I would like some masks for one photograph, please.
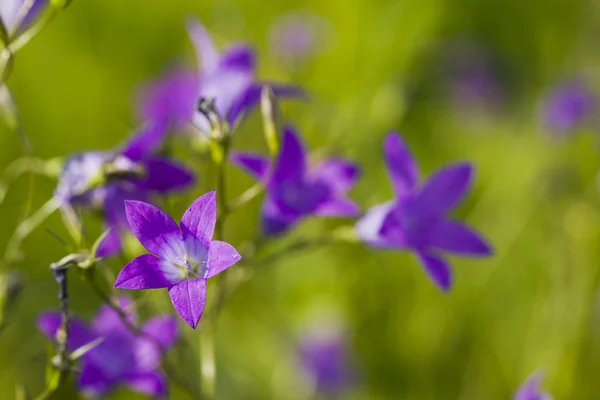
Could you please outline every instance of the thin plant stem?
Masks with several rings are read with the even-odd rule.
[[[28,218],[21,222],[21,223],[17,228],[8,243],[5,252],[4,261],[8,263],[12,262],[19,258],[20,245],[25,238],[36,228],[60,207],[60,202],[54,198],[52,198],[44,204],[41,208]]]

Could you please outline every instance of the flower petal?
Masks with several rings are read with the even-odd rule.
[[[417,255],[431,279],[435,282],[434,283],[444,291],[448,291],[450,289],[452,282],[452,272],[449,265],[446,260],[439,256],[429,253],[419,252]]]
[[[238,69],[248,71],[253,73],[255,68],[255,53],[252,47],[245,43],[238,43],[230,46],[221,56],[219,64],[220,68],[227,69]]]
[[[276,202],[270,195],[265,198],[261,212],[261,219],[262,229],[265,234],[269,236],[276,236],[284,233],[299,221],[300,217],[296,215],[284,215],[279,209]]]
[[[72,351],[94,340],[95,336],[86,325],[85,322],[77,318],[71,318],[69,333],[68,349]],[[56,334],[61,324],[62,318],[59,312],[48,312],[40,315],[37,320],[37,328],[50,340],[55,341]]]
[[[439,250],[469,256],[488,256],[492,254],[491,246],[486,242],[482,235],[467,226],[456,221],[448,220],[441,220],[433,225],[429,234],[428,241],[428,245]]]
[[[457,163],[444,168],[432,175],[421,189],[415,198],[414,207],[414,211],[416,215],[423,216],[440,215],[455,208],[471,187],[473,167],[468,163]]]
[[[178,226],[168,215],[158,208],[148,203],[140,201],[125,200],[125,209],[128,223],[133,233],[147,250],[155,254],[159,254],[162,246],[168,245],[166,237],[175,235],[179,235],[180,231]]]
[[[168,394],[168,384],[167,380],[163,374],[156,371],[134,374],[126,377],[125,380],[128,386],[135,392],[146,394],[154,398],[163,397]]]
[[[203,195],[194,201],[184,214],[181,221],[181,229],[185,240],[190,235],[204,243],[208,248],[213,235],[217,217],[216,191],[212,191]]]
[[[160,316],[157,316],[150,319],[146,322],[143,328],[143,332],[147,335],[151,337],[161,345],[165,350],[171,347],[178,337],[179,335],[179,331],[176,317],[164,315]]]
[[[514,400],[551,400],[550,396],[542,392],[541,385],[543,377],[539,372],[531,375],[523,385],[519,389],[514,398]]]
[[[166,193],[183,189],[193,184],[195,180],[194,175],[190,170],[182,165],[163,159],[150,159],[144,162],[144,166],[146,170],[145,178],[141,181],[140,186],[144,189],[161,193]]]
[[[216,240],[211,242],[209,250],[209,263],[206,278],[206,280],[218,274],[238,262],[242,257],[233,246],[225,242]]]
[[[262,155],[254,153],[243,153],[235,152],[231,154],[230,161],[235,165],[244,170],[258,179],[263,179],[267,174],[270,166],[270,162],[268,158]]]
[[[162,119],[160,120],[154,120],[150,123],[145,125],[128,140],[121,152],[122,155],[133,161],[140,161],[160,148],[166,138],[168,131],[168,125],[166,121]]]
[[[169,288],[169,294],[173,305],[176,311],[183,320],[190,326],[195,329],[196,328],[204,310],[206,299],[206,279],[197,279],[193,280],[187,280],[177,284]]]
[[[129,330],[122,320],[118,313],[114,311],[109,305],[103,305],[92,322],[92,328],[94,332],[102,336],[113,334],[130,334]],[[134,303],[129,296],[123,295],[119,295],[117,299],[117,305],[122,311],[126,313],[128,322],[136,326],[137,322],[137,314],[134,307]]]
[[[220,56],[216,47],[210,36],[205,28],[197,19],[189,18],[186,22],[187,29],[197,54],[198,60],[198,64],[203,74],[209,74],[213,72],[218,68]]]
[[[358,205],[353,201],[349,199],[343,198],[333,199],[325,202],[320,205],[315,212],[315,215],[325,217],[350,217],[358,215],[360,213],[360,209]]]
[[[117,383],[114,379],[110,379],[104,376],[103,371],[98,367],[92,364],[86,364],[83,369],[80,375],[78,384],[82,392],[86,395],[92,397],[99,397],[104,395],[111,391]]]
[[[207,77],[202,81],[200,97],[207,98],[214,98],[216,110],[221,118],[226,119],[233,104],[239,96],[243,96],[254,80],[253,72],[239,69],[222,69]]]
[[[235,126],[238,119],[252,110],[259,104],[263,87],[268,86],[272,89],[276,98],[306,98],[306,92],[298,86],[292,85],[284,85],[275,83],[263,82],[256,82],[249,87],[244,94],[238,97],[232,105],[229,113],[228,120],[230,126]]]
[[[169,71],[155,81],[144,87],[140,92],[138,103],[140,118],[145,121],[165,121],[170,126],[177,130],[183,129],[190,121],[195,111],[200,89],[200,83],[197,71],[191,70],[185,67],[178,67]]]
[[[395,202],[392,200],[373,207],[369,209],[361,219],[357,223],[355,228],[358,236],[362,240],[367,244],[373,247],[388,248],[396,247],[394,243],[380,234],[383,224],[388,214],[390,213],[394,206]]]
[[[409,149],[403,141],[399,133],[393,132],[387,135],[384,145],[384,155],[390,177],[398,199],[404,199],[413,189],[417,185],[419,177],[419,171],[418,166]]]
[[[106,258],[111,257],[119,253],[122,249],[121,244],[121,240],[118,232],[116,228],[111,228],[111,229],[101,242],[98,247],[96,256],[99,257]]]
[[[311,175],[328,183],[335,193],[344,194],[350,190],[360,175],[360,169],[356,164],[344,159],[329,159],[317,165],[311,172]]]
[[[130,261],[121,271],[117,277],[115,283],[115,288],[133,290],[137,290],[161,288],[167,287],[172,284],[166,277],[161,268],[160,259],[150,254],[144,254]]]
[[[273,180],[276,184],[280,184],[284,182],[295,181],[299,181],[303,178],[306,168],[306,158],[304,146],[301,142],[297,133],[290,127],[285,127],[284,129],[282,145],[280,153],[277,159],[273,174]]]

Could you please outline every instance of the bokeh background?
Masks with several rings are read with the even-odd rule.
[[[360,399],[455,400],[507,400],[534,370],[544,371],[546,388],[558,399],[596,400],[600,391],[600,300],[599,293],[600,193],[598,189],[598,125],[594,118],[559,136],[540,120],[541,107],[554,86],[572,78],[583,78],[592,93],[600,83],[597,37],[600,32],[600,2],[579,0],[400,0],[214,1],[76,0],[18,54],[9,85],[36,156],[47,159],[89,149],[108,149],[121,143],[136,129],[135,98],[140,86],[178,62],[196,62],[183,22],[188,15],[199,17],[221,46],[239,39],[253,43],[258,53],[260,77],[303,85],[312,94],[309,102],[286,102],[282,117],[299,128],[312,149],[323,149],[359,161],[365,174],[351,195],[366,209],[393,196],[382,161],[382,140],[389,130],[400,130],[427,174],[453,160],[470,160],[478,167],[474,191],[456,213],[487,235],[496,249],[495,257],[484,260],[453,259],[457,279],[451,293],[441,294],[410,254],[376,251],[360,245],[339,245],[292,254],[261,268],[237,290],[221,314],[216,332],[217,379],[216,399],[322,399],[299,364],[299,347],[310,332],[340,330],[347,346],[354,377],[339,398]],[[56,287],[47,266],[65,255],[65,247],[46,230],[68,237],[58,217],[52,217],[30,236],[24,244],[25,260],[10,267],[20,272],[25,284],[0,335],[0,398],[12,398],[17,382],[36,395],[43,389],[48,343],[34,326],[38,313],[57,306]],[[4,246],[20,221],[52,196],[55,180],[23,177],[14,184],[0,208],[0,246]],[[258,198],[228,221],[226,240],[240,246],[257,233],[260,202]],[[198,341],[203,332],[181,325],[184,338],[172,355],[182,374],[197,382]],[[200,173],[200,183],[168,204],[176,217],[193,198],[214,188],[214,175],[202,159],[185,158]],[[90,319],[100,303],[82,281],[71,280],[72,309],[80,316]],[[265,149],[259,115],[252,116],[235,138],[236,149]],[[281,47],[281,26],[298,20],[308,21],[310,34],[296,45],[307,54],[289,54],[291,45]],[[1,123],[0,169],[23,154],[18,136]],[[141,315],[172,310],[165,290],[142,296]],[[293,236],[314,236],[352,220],[321,220],[305,222]],[[231,167],[228,191],[233,196],[252,184],[251,179]],[[121,388],[112,399],[144,398]],[[126,258],[107,263],[117,273]],[[171,398],[186,398],[174,385]],[[98,234],[101,226],[90,222],[89,230]]]

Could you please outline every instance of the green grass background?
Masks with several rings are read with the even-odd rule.
[[[260,76],[303,85],[313,94],[311,102],[284,105],[284,119],[300,128],[311,148],[325,147],[362,163],[365,174],[351,195],[365,208],[392,197],[382,158],[382,140],[389,130],[401,131],[427,174],[446,163],[465,159],[477,165],[477,180],[472,194],[456,213],[488,235],[497,252],[491,260],[453,260],[457,280],[450,294],[439,293],[410,254],[373,251],[361,246],[338,246],[291,255],[261,270],[239,288],[222,313],[216,332],[217,378],[216,399],[312,399],[295,364],[297,343],[304,329],[323,318],[343,321],[362,380],[347,399],[465,400],[509,400],[517,387],[537,368],[546,372],[546,387],[560,400],[597,400],[600,389],[600,305],[599,288],[600,196],[595,176],[599,165],[596,131],[585,129],[565,141],[550,141],[538,122],[538,104],[550,84],[583,71],[597,83],[599,62],[597,44],[600,22],[600,4],[591,0],[403,0],[213,1],[169,0],[76,0],[18,54],[9,84],[36,156],[50,158],[86,149],[108,149],[122,142],[136,127],[134,95],[138,87],[179,60],[195,61],[183,22],[191,14],[204,22],[220,45],[242,39],[257,46]],[[45,230],[67,237],[58,217],[52,217],[24,243],[25,260],[10,267],[21,272],[27,280],[6,328],[0,335],[0,399],[10,399],[18,382],[35,395],[43,389],[47,343],[34,326],[38,313],[57,307],[56,288],[47,266],[65,255],[65,248]],[[462,113],[440,96],[439,55],[454,40],[472,41],[500,56],[511,76],[506,107],[498,114]],[[330,21],[332,37],[326,52],[292,72],[278,63],[269,47],[269,26],[281,13],[307,9]],[[55,182],[43,178],[35,179],[32,208],[27,205],[28,178],[14,184],[0,210],[0,247],[5,245],[21,218],[50,198]],[[227,222],[226,239],[238,246],[256,233],[260,201],[254,201]],[[173,354],[181,373],[196,383],[199,379],[195,356],[202,331],[181,326],[186,341]],[[215,187],[212,171],[189,157],[185,161],[201,172],[199,185],[169,204],[174,216],[179,216],[191,199]],[[85,283],[73,278],[70,287],[74,312],[90,319],[99,303]],[[235,148],[264,149],[259,117],[253,116],[235,138]],[[1,124],[0,169],[23,154],[16,134]],[[144,316],[171,309],[166,291],[155,291],[141,311]],[[297,234],[309,236],[352,221],[308,221]],[[228,192],[234,196],[253,182],[231,167]],[[122,388],[111,399],[143,398]],[[115,273],[124,263],[118,258],[108,263]],[[172,399],[186,398],[174,385]]]

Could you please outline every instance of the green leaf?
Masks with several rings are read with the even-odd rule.
[[[8,31],[0,15],[0,43],[3,47],[7,47],[9,42],[9,38]]]

